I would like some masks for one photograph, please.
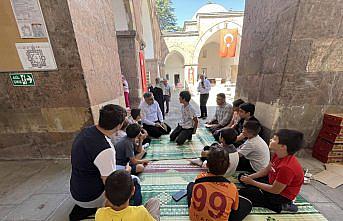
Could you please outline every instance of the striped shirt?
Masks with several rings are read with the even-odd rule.
[[[217,106],[216,109],[215,115],[213,120],[217,120],[218,122],[221,126],[225,126],[229,124],[231,120],[233,112],[233,108],[231,104],[228,104],[226,103],[220,106]]]

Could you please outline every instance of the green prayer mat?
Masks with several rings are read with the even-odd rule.
[[[209,145],[215,142],[215,141],[211,133],[205,129],[201,128],[198,129],[196,134],[192,136],[192,141],[187,141],[182,145],[178,146],[175,142],[170,141],[169,135],[164,135],[157,139],[153,139],[150,145],[147,149],[146,159],[154,161],[159,160],[167,160],[186,159],[190,159],[199,157],[202,150],[204,146]]]
[[[171,168],[168,171],[159,173],[144,173],[140,176],[142,188],[143,202],[144,204],[149,198],[155,197],[160,200],[160,206],[161,220],[188,220],[188,210],[186,197],[177,202],[172,199],[172,195],[182,189],[186,189],[187,184],[195,179],[199,172],[180,172]],[[310,203],[300,196],[298,196],[295,203],[298,207],[299,210],[296,214],[288,213],[277,214],[265,208],[258,207],[254,207],[250,215],[244,220],[259,221],[296,220],[326,220]],[[237,172],[233,177],[229,177],[231,182],[237,183],[237,176],[239,172]]]

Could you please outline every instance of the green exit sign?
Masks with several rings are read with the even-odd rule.
[[[10,74],[10,76],[13,86],[35,86],[35,82],[32,73],[13,73],[15,74]]]

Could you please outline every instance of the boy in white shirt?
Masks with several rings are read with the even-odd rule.
[[[187,139],[190,140],[192,139],[192,134],[195,134],[198,124],[198,120],[196,114],[196,112],[189,102],[190,102],[191,98],[191,94],[187,91],[182,91],[179,96],[179,100],[181,104],[183,104],[181,108],[182,118],[181,116],[181,121],[178,125],[173,131],[170,135],[170,140],[172,141],[176,141],[177,145],[182,145]]]
[[[267,144],[258,134],[261,128],[260,122],[253,120],[249,120],[244,123],[243,128],[243,132],[242,132],[247,139],[240,147],[239,145],[238,152],[240,157],[238,166],[237,170],[241,171],[245,171],[256,172],[268,166],[270,159],[270,154],[269,149]]]

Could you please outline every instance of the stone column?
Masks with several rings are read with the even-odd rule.
[[[312,146],[321,127],[323,112],[343,112],[343,61],[342,57],[343,45],[343,26],[342,21],[343,5],[341,0],[283,0],[267,1],[251,0],[246,2],[241,51],[236,92],[236,98],[241,98],[256,103],[256,116],[271,132],[281,128],[293,128],[304,132],[307,148]]]
[[[142,88],[140,68],[139,57],[139,49],[140,45],[136,38],[136,31],[117,31],[118,45],[120,64],[121,69],[129,84],[130,92],[130,99],[131,107],[137,108],[140,102],[142,95]]]

